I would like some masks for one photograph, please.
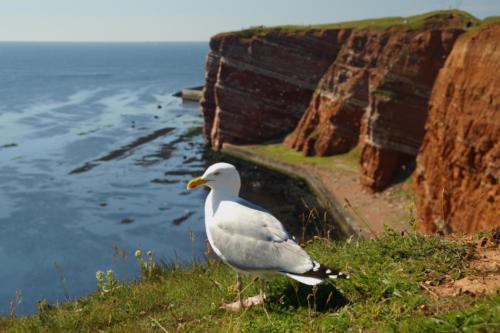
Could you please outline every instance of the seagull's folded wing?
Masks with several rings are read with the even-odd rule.
[[[309,256],[287,233],[280,222],[268,212],[243,200],[237,201],[225,201],[221,202],[213,218],[213,222],[209,226],[214,245],[222,255],[224,260],[233,267],[247,271],[269,271],[300,274],[309,270],[313,267],[313,262]]]

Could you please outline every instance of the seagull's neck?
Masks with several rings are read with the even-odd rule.
[[[229,200],[234,200],[238,198],[238,193],[235,193],[235,191],[230,191],[224,188],[212,188],[207,197],[205,204],[205,213],[207,221],[215,214],[219,205],[222,201]]]

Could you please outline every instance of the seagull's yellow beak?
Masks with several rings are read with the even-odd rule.
[[[187,183],[187,189],[192,189],[204,184],[207,183],[207,180],[203,179],[200,177],[193,179]]]

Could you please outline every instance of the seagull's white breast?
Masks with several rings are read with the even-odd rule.
[[[212,235],[211,236],[210,225],[211,223],[215,223],[214,218],[214,210],[213,199],[214,201],[213,195],[213,191],[210,191],[210,192],[207,197],[205,203],[205,225],[207,237],[211,246],[214,251],[223,261],[227,263],[225,258],[217,247],[214,243]]]

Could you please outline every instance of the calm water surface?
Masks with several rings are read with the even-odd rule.
[[[186,182],[203,171],[206,165],[219,158],[207,155],[200,128],[202,121],[197,104],[185,104],[171,95],[180,88],[203,84],[207,43],[140,43],[136,44],[50,43],[0,43],[0,314],[8,313],[9,303],[15,299],[17,289],[23,297],[15,312],[23,315],[35,311],[37,300],[62,301],[80,296],[95,290],[95,271],[113,269],[118,279],[129,281],[137,278],[138,272],[133,253],[135,249],[154,250],[158,258],[168,261],[188,262],[194,258],[202,258],[206,247],[202,208],[206,192],[202,190],[188,192],[185,188]],[[271,188],[265,184],[286,184],[290,181],[275,175],[259,176],[253,168],[244,171],[245,191],[249,198],[269,204],[279,215],[288,210],[293,219],[307,209],[283,194],[280,186]]]

